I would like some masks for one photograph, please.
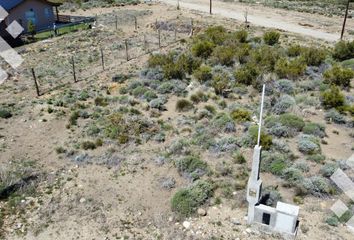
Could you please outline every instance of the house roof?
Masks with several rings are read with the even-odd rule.
[[[0,0],[0,5],[7,11],[8,11],[14,8],[23,2],[27,0]],[[49,4],[56,6],[60,5],[60,3],[56,3],[45,0],[42,0],[48,3]]]

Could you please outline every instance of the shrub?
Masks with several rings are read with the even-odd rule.
[[[163,94],[172,93],[174,89],[174,85],[170,82],[165,82],[161,84],[157,89],[158,93]]]
[[[319,154],[316,154],[308,156],[307,157],[306,159],[310,161],[313,161],[317,163],[323,163],[325,161],[326,157],[323,155]]]
[[[283,154],[272,152],[264,151],[263,153],[261,166],[261,170],[266,172],[270,172],[276,175],[281,175],[285,168],[287,168],[288,163],[287,158],[287,156]]]
[[[303,50],[303,47],[297,44],[294,44],[290,45],[287,49],[287,55],[290,57],[296,57],[300,56]]]
[[[250,57],[250,61],[260,68],[266,71],[273,71],[274,69],[275,64],[280,57],[280,53],[276,49],[266,45],[263,46],[252,51],[251,50]]]
[[[210,66],[205,65],[201,65],[198,69],[195,70],[193,74],[196,79],[201,83],[203,83],[212,79],[212,70]]]
[[[207,169],[207,163],[203,161],[197,156],[188,156],[176,161],[175,160],[175,165],[180,174],[188,174],[189,177],[190,175],[193,179],[198,178],[203,175],[204,175]]]
[[[201,91],[197,91],[197,92],[193,94],[190,96],[190,100],[195,103],[204,102],[208,101],[208,96],[204,94],[205,93]]]
[[[81,145],[82,149],[87,150],[92,150],[96,149],[96,144],[94,142],[88,141],[83,141]]]
[[[212,87],[214,88],[216,94],[220,95],[224,95],[225,91],[229,86],[230,80],[229,74],[227,72],[223,71],[222,72],[218,72],[213,75],[212,83]]]
[[[194,56],[199,57],[205,58],[205,59],[209,57],[212,53],[215,46],[212,42],[204,40],[200,40],[198,41],[192,45],[191,50]]]
[[[256,65],[251,63],[247,63],[249,64],[244,65],[235,72],[234,74],[236,81],[237,82],[242,84],[249,85],[253,84],[254,80],[255,82],[256,80],[260,74],[260,72]]]
[[[108,102],[106,98],[100,97],[96,97],[94,101],[96,106],[100,106],[104,107],[108,105]]]
[[[337,110],[333,109],[329,110],[329,111],[325,113],[325,120],[328,121],[333,122],[339,124],[345,124],[346,122],[346,121],[343,115],[338,112]]]
[[[305,125],[303,119],[295,115],[288,113],[286,113],[279,116],[279,122],[283,125],[290,128],[295,130],[299,132],[302,130]]]
[[[304,180],[303,185],[307,191],[313,195],[318,196],[323,196],[321,195],[330,193],[330,189],[328,180],[322,177],[318,176],[313,176],[313,177]]]
[[[233,120],[228,114],[224,113],[219,113],[213,118],[211,124],[212,126],[213,127],[211,128],[217,132],[223,131],[221,132],[234,132],[236,131],[235,124]]]
[[[238,122],[244,122],[249,121],[251,120],[251,116],[250,112],[245,109],[237,109],[233,111],[232,111],[230,115],[232,119],[233,119]]]
[[[317,136],[321,138],[325,137],[326,135],[325,130],[325,126],[321,124],[315,123],[306,123],[303,129],[303,133],[305,134]]]
[[[269,45],[274,45],[278,43],[280,38],[280,33],[276,31],[268,31],[264,33],[263,38],[264,42]]]
[[[227,35],[227,33],[226,29],[222,26],[215,26],[211,27],[210,26],[207,30],[206,28],[205,35],[206,37],[215,44],[217,45],[221,45],[226,39]]]
[[[333,53],[333,57],[338,60],[342,61],[354,58],[354,41],[349,42],[343,41],[339,41],[335,46]]]
[[[247,31],[243,29],[244,30],[240,30],[235,33],[235,37],[240,43],[244,43],[246,42],[248,37],[248,33]]]
[[[297,183],[301,183],[302,182],[304,178],[302,173],[301,170],[298,169],[293,167],[289,167],[283,171],[282,176],[284,179],[288,181],[288,182],[291,186],[295,186]]]
[[[345,97],[344,94],[341,93],[340,89],[336,86],[332,86],[330,87],[332,88],[328,89],[321,94],[322,105],[327,109],[334,108],[338,108],[344,106],[345,101]]]
[[[0,108],[0,118],[7,119],[12,117],[12,113],[8,110],[3,108]]]
[[[158,97],[155,92],[149,90],[145,92],[143,96],[144,100],[145,98],[147,102],[151,102],[150,101],[157,98]]]
[[[292,97],[288,95],[284,95],[280,97],[280,98],[274,106],[272,110],[275,114],[281,114],[286,112],[291,108],[296,105],[295,99]]]
[[[232,155],[232,157],[235,163],[239,164],[243,164],[247,162],[246,159],[243,154],[237,151],[238,152],[234,152]]]
[[[294,83],[292,81],[284,79],[280,80],[276,82],[277,84],[277,89],[282,93],[289,94],[293,94],[294,92]]]
[[[264,132],[265,131],[261,131],[260,142],[261,145],[264,150],[269,150],[272,145],[272,137]],[[255,145],[257,144],[258,136],[258,126],[254,125],[248,129],[248,134],[251,138],[252,144]]]
[[[243,44],[241,44],[235,51],[235,55],[237,59],[241,64],[245,64],[247,61],[250,54],[251,46],[249,44],[245,43]]]
[[[285,58],[280,58],[276,63],[274,69],[276,74],[281,78],[286,78],[295,79],[300,76],[304,74],[306,69],[306,65],[302,58],[297,58],[292,60],[288,60]]]
[[[325,83],[329,84],[333,84],[339,86],[346,87],[350,87],[350,82],[351,80],[354,76],[354,71],[350,69],[346,68],[344,68],[338,65],[334,65],[331,69],[327,70],[324,74]]]
[[[77,121],[80,116],[78,111],[73,111],[75,112],[72,112],[69,118],[69,123],[70,127],[72,125],[77,125]]]
[[[140,86],[136,87],[134,90],[133,88],[132,94],[133,96],[138,97],[142,97],[148,90],[147,88],[142,86]]]
[[[298,147],[299,151],[305,154],[313,154],[320,153],[321,151],[320,145],[318,139],[313,136],[304,134],[302,135],[301,135],[298,141]]]
[[[189,188],[182,189],[176,192],[171,201],[171,205],[172,211],[176,212],[180,217],[187,217],[191,215],[196,212],[197,208],[204,204],[213,194],[213,188],[211,184],[204,181],[200,180],[195,182],[192,186],[188,187]]]
[[[212,56],[216,64],[219,64],[227,66],[231,66],[234,64],[234,60],[235,52],[233,48],[228,46],[219,46],[214,49]]]
[[[193,103],[186,99],[179,99],[176,104],[176,111],[181,112],[188,111],[192,109],[193,107]]]
[[[326,163],[320,170],[320,172],[323,177],[327,177],[327,178],[332,176],[339,167],[337,163]]]
[[[319,66],[326,58],[327,53],[326,50],[320,48],[308,47],[309,48],[305,48],[302,55],[305,61],[308,66]]]

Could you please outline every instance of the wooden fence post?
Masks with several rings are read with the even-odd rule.
[[[77,82],[76,73],[75,65],[74,56],[72,56],[72,60],[71,58],[72,62],[73,74],[75,84]]]
[[[115,16],[115,29],[118,30],[118,18],[119,17]]]
[[[128,40],[125,40],[125,44],[126,56],[126,60],[129,61],[128,47]]]
[[[191,36],[193,36],[194,32],[194,21],[192,17],[191,19]]]
[[[162,30],[158,29],[158,45],[160,49],[161,47],[161,31]]]
[[[101,59],[103,71],[105,70],[105,66],[104,57],[103,49],[102,48],[100,49],[101,53]]]
[[[32,70],[32,73],[35,85],[36,91],[38,98],[40,95],[39,88],[36,77],[34,68],[30,69]]]
[[[137,18],[138,17],[134,16],[135,28],[136,31],[138,28]]]
[[[147,42],[146,36],[144,33],[144,51],[147,52],[148,51]]]
[[[174,40],[176,43],[177,39],[177,29],[175,25],[174,32]]]

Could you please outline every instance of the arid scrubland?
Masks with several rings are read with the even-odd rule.
[[[264,184],[264,195],[269,194],[269,206],[280,200],[300,205],[300,222],[299,239],[351,239],[353,233],[343,224],[354,215],[352,204],[329,178],[339,167],[353,178],[353,170],[345,162],[354,152],[354,99],[353,89],[354,67],[354,41],[327,43],[271,29],[266,29],[196,12],[191,12],[156,3],[116,8],[110,13],[104,8],[95,29],[76,32],[21,47],[17,50],[26,58],[23,68],[19,73],[13,72],[11,78],[0,87],[0,238],[7,239],[282,239],[278,235],[264,234],[248,225],[244,218],[247,212],[246,187],[250,169],[252,149],[256,143],[261,86],[266,83],[265,113],[261,141],[263,151],[261,173]],[[350,207],[342,218],[337,218],[329,209],[339,197]],[[138,29],[134,29],[132,19],[121,21],[116,31],[114,19],[117,15],[124,19],[129,15],[138,16]],[[36,97],[30,68],[36,69],[42,96]],[[75,56],[79,81],[74,83],[70,61]],[[130,59],[126,60],[125,39],[129,39]],[[106,69],[102,69],[100,50],[104,48]],[[161,49],[158,45],[158,31],[163,34]],[[150,45],[146,50],[146,38]]]

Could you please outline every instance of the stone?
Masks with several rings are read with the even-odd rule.
[[[197,211],[198,215],[201,216],[206,216],[207,214],[206,210],[205,210],[201,208],[200,207]]]
[[[81,202],[79,203],[83,203],[87,201],[86,200],[85,198],[81,198],[79,201]]]
[[[241,223],[238,219],[234,218],[231,219],[231,223],[233,223],[235,225],[241,225]]]
[[[184,221],[183,224],[182,224],[185,229],[189,229],[191,227],[191,223],[187,221]]]

